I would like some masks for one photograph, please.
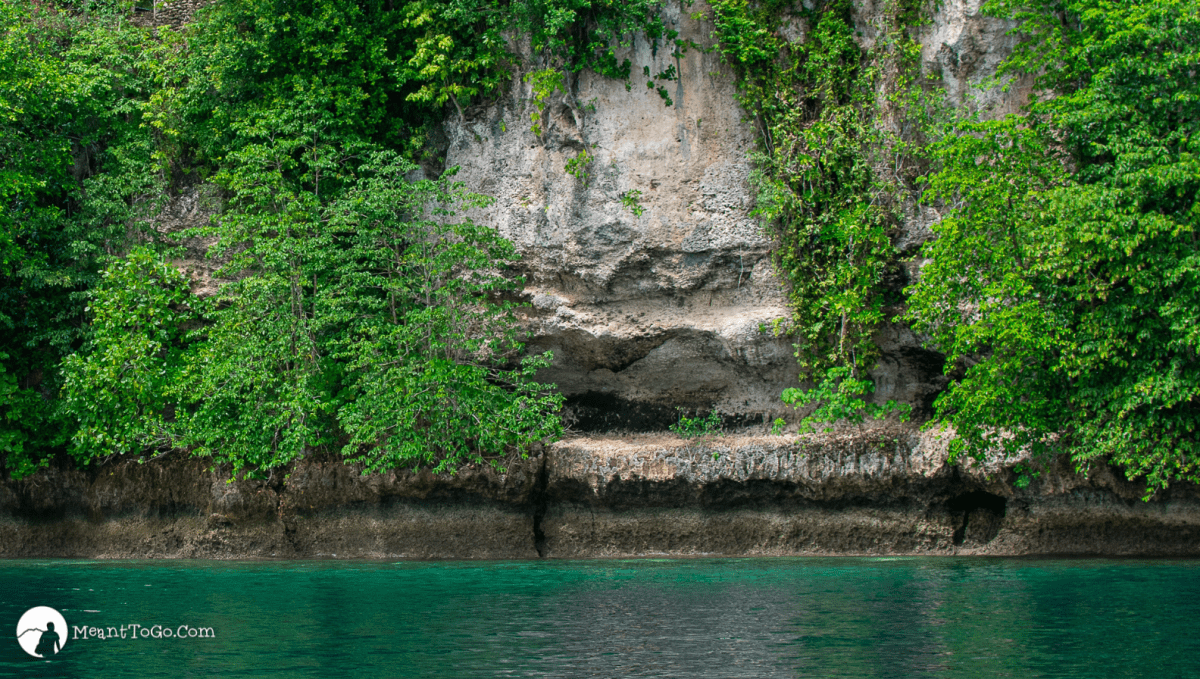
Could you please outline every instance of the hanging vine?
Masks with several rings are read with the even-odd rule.
[[[885,416],[892,411],[905,418],[910,407],[890,401],[879,406],[864,399],[875,388],[868,375],[880,356],[872,337],[885,319],[890,297],[883,280],[899,255],[893,243],[904,204],[916,195],[915,184],[922,162],[921,131],[928,128],[936,112],[937,94],[918,78],[919,48],[907,31],[920,20],[916,8],[894,1],[887,5],[868,49],[859,46],[849,0],[828,0],[809,9],[778,2],[750,3],[745,0],[716,0],[713,19],[721,53],[737,74],[738,99],[760,135],[751,180],[757,196],[756,213],[776,237],[775,266],[788,283],[793,315],[776,323],[774,332],[793,336],[804,379],[813,382],[813,388],[784,390],[783,401],[798,408],[816,405],[804,420],[805,425]],[[795,40],[784,37],[786,23],[803,35]]]

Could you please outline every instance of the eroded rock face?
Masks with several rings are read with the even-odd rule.
[[[547,485],[548,509],[541,523],[547,557],[588,557],[639,554],[738,555],[945,554],[974,555],[1065,554],[1185,555],[1200,552],[1200,494],[1194,486],[1181,483],[1147,503],[1141,500],[1145,488],[1102,467],[1080,475],[1065,460],[1049,465],[1027,488],[1014,487],[1013,461],[956,467],[947,465],[944,443],[931,433],[896,426],[878,430],[788,438],[767,436],[691,441],[655,436],[580,439],[555,445]]]
[[[210,184],[198,184],[187,187],[178,194],[170,198],[155,217],[153,225],[160,234],[174,238],[180,238],[183,249],[180,258],[171,261],[174,266],[188,275],[191,281],[191,292],[202,297],[216,295],[221,281],[215,275],[223,263],[208,256],[208,249],[216,243],[216,237],[195,237],[181,238],[181,234],[208,226],[210,222],[220,211],[220,201],[216,187]]]
[[[731,427],[799,417],[779,400],[783,389],[800,385],[791,342],[770,332],[771,322],[790,316],[784,284],[774,275],[770,253],[773,244],[754,216],[749,178],[756,133],[735,99],[734,76],[715,51],[690,49],[679,59],[639,38],[627,52],[635,75],[674,67],[680,79],[670,84],[671,107],[652,89],[582,73],[569,94],[556,93],[548,100],[539,135],[532,132],[532,90],[519,74],[501,99],[451,116],[444,125],[446,165],[460,167],[457,178],[473,190],[496,198],[494,205],[468,214],[475,221],[493,226],[518,246],[526,279],[528,347],[535,352],[554,351],[554,364],[538,376],[568,395],[567,421],[578,431],[661,431],[679,419],[679,407],[695,413],[716,409]],[[980,0],[945,0],[936,4],[930,23],[919,29],[923,73],[938,76],[949,105],[978,108],[987,117],[1015,112],[1029,98],[1030,82],[1016,82],[1006,91],[984,88],[1015,42],[1011,23],[981,15]],[[926,413],[945,382],[942,356],[922,348],[920,339],[901,324],[885,324],[874,338],[883,355],[872,374],[877,402],[895,399]],[[168,232],[201,225],[218,209],[212,189],[199,186],[170,201],[158,222]],[[933,208],[911,206],[895,245],[914,258],[940,215]],[[663,11],[682,38],[712,48],[711,23],[694,20],[693,13],[712,14],[702,2],[684,11],[672,4]],[[209,242],[194,238],[179,265],[192,275],[196,294],[214,294],[216,264],[202,255]],[[860,0],[854,16],[859,39],[869,48],[876,39],[886,0]],[[586,150],[593,158],[583,178],[567,173],[567,163]],[[801,38],[808,29],[799,17],[784,26],[788,38]],[[922,262],[909,260],[898,288],[912,281]],[[628,202],[636,194],[640,216]]]
[[[677,407],[720,411],[732,425],[796,416],[779,402],[782,389],[798,385],[798,370],[790,343],[762,329],[789,314],[784,289],[773,273],[769,253],[772,243],[753,216],[749,153],[754,147],[754,131],[735,99],[733,74],[716,53],[693,49],[677,59],[639,39],[628,52],[635,73],[675,67],[680,76],[670,89],[671,108],[653,90],[587,74],[580,75],[575,97],[556,94],[548,103],[540,137],[531,131],[532,90],[517,77],[507,97],[447,121],[447,165],[460,167],[458,178],[474,189],[496,197],[495,205],[470,215],[477,221],[495,226],[520,248],[528,281],[530,349],[555,352],[555,364],[540,375],[568,395],[578,430],[657,430],[678,419]],[[984,107],[992,116],[1011,112],[1025,99],[1024,90],[982,91],[979,86],[1012,47],[1011,24],[979,15],[979,0],[943,1],[921,34],[924,71],[941,75],[950,102]],[[876,373],[877,397],[926,404],[941,387],[941,359],[921,350],[919,341],[903,328],[884,328],[879,339],[885,355]],[[672,27],[685,38],[711,48],[711,24],[694,20],[690,12],[708,10],[699,2],[686,13],[673,4],[664,11]],[[901,237],[901,247],[914,253],[938,214],[915,210]],[[883,0],[866,0],[857,5],[856,23],[865,44],[874,40]],[[566,172],[567,162],[586,149],[594,158],[585,181]],[[641,217],[621,202],[633,191],[640,192]],[[799,20],[787,29],[802,36],[806,28]]]
[[[530,502],[540,460],[514,460],[503,474],[490,467],[466,467],[455,476],[400,471],[363,478],[359,468],[328,459],[307,459],[273,473],[269,479],[230,481],[230,472],[203,460],[173,455],[147,462],[119,461],[85,470],[48,469],[26,480],[0,483],[0,558],[40,556],[125,558],[535,558]]]
[[[528,459],[509,460],[503,473],[489,466],[464,468],[455,476],[401,471],[363,478],[357,468],[333,459],[303,459],[263,480],[228,481],[228,470],[211,470],[207,461],[173,455],[145,463],[118,461],[82,471],[47,470],[23,481],[0,480],[0,557],[145,558],[568,558],[653,555],[972,554],[1009,555],[1083,554],[1200,556],[1200,488],[1181,483],[1143,503],[1143,488],[1101,467],[1080,475],[1068,464],[1051,464],[1028,488],[1014,488],[1012,462],[960,467],[947,466],[940,442],[930,434],[899,427],[801,437],[736,437],[690,440],[660,435],[578,438],[562,441]]]
[[[550,100],[540,137],[531,132],[531,88],[517,78],[508,97],[447,123],[447,165],[460,167],[458,179],[497,200],[471,217],[496,227],[520,248],[528,281],[530,349],[555,352],[555,364],[541,375],[569,396],[581,429],[660,429],[679,418],[674,408],[709,409],[755,418],[780,411],[778,391],[796,381],[797,371],[790,346],[759,329],[788,312],[768,259],[770,243],[753,217],[747,181],[753,134],[734,98],[732,75],[716,54],[693,49],[678,59],[638,38],[629,53],[635,74],[675,67],[682,77],[668,86],[673,107],[638,80],[628,92],[622,83],[586,73],[580,76],[575,98],[557,95]],[[673,5],[665,10],[669,23],[685,37],[710,45],[707,28]],[[565,172],[566,163],[586,149],[594,157],[583,180]],[[621,199],[639,191],[640,217]]]

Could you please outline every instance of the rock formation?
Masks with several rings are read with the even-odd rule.
[[[25,480],[0,482],[0,557],[175,558],[565,558],[653,555],[812,555],[825,554],[988,555],[1200,555],[1200,488],[1179,484],[1147,503],[1141,500],[1142,487],[1101,466],[1083,475],[1064,465],[1050,467],[1024,489],[1013,486],[1014,475],[1002,464],[956,468],[945,464],[945,450],[935,436],[896,430],[801,437],[736,437],[691,441],[656,435],[567,439],[527,459],[510,460],[504,473],[488,467],[466,469],[454,476],[402,471],[367,477],[336,459],[304,459],[264,480],[228,481],[228,471],[178,453],[143,464],[120,460],[86,470],[52,469]]]
[[[671,4],[665,11],[671,27],[707,49],[691,49],[678,59],[640,39],[628,53],[634,72],[677,69],[669,108],[655,91],[586,73],[580,75],[575,94],[551,97],[539,136],[530,129],[531,88],[517,76],[501,100],[469,110],[463,120],[452,114],[446,124],[446,167],[459,166],[458,179],[497,201],[470,216],[499,229],[522,252],[528,283],[530,349],[555,352],[555,364],[540,376],[566,393],[577,428],[586,431],[658,431],[679,418],[675,408],[719,411],[730,425],[770,422],[776,417],[795,418],[778,398],[783,389],[798,385],[798,370],[790,342],[764,330],[773,320],[789,317],[785,291],[771,269],[771,240],[752,214],[754,199],[748,182],[755,134],[735,100],[733,73],[712,48],[711,24],[694,18],[691,12],[710,13],[700,2],[686,12]],[[993,116],[1015,111],[1025,100],[1029,87],[1014,87],[1005,92],[981,87],[1013,45],[1009,23],[980,15],[980,0],[950,0],[939,4],[931,23],[920,31],[924,73],[940,76],[950,103],[981,108]],[[874,375],[877,397],[927,405],[941,385],[942,362],[902,326],[884,328],[877,339],[884,355]],[[938,217],[927,210],[912,215],[897,244],[911,256],[929,235],[928,223]],[[882,1],[859,3],[855,25],[867,46],[873,38]],[[594,157],[585,180],[563,171],[568,161],[586,149]],[[622,204],[621,196],[640,191],[641,216]]]
[[[530,349],[555,352],[555,364],[540,375],[568,396],[568,417],[576,435],[498,470],[468,469],[453,477],[406,471],[365,478],[335,459],[305,459],[265,480],[227,483],[228,472],[178,453],[143,464],[120,460],[81,471],[52,469],[25,480],[0,482],[0,557],[444,557],[504,558],[687,554],[1200,554],[1200,490],[1181,483],[1143,503],[1143,487],[1099,466],[1088,474],[1053,464],[1026,488],[1015,488],[1011,465],[947,466],[944,449],[934,435],[899,426],[798,437],[761,436],[761,423],[794,415],[780,401],[781,390],[798,384],[798,369],[789,342],[761,329],[789,313],[784,287],[771,271],[771,241],[755,219],[749,181],[754,134],[734,100],[733,76],[715,52],[693,48],[677,59],[639,39],[629,53],[636,72],[676,67],[670,107],[653,91],[583,73],[572,95],[551,97],[540,135],[531,131],[529,88],[517,74],[507,95],[449,118],[444,127],[445,161],[426,168],[427,174],[457,165],[459,181],[497,201],[469,215],[515,241],[523,259]],[[1018,109],[1029,93],[1027,82],[1003,91],[981,87],[1013,44],[1009,24],[980,15],[979,0],[943,0],[921,34],[923,71],[940,75],[950,101],[999,116]],[[897,325],[880,330],[876,397],[926,405],[943,383],[941,357],[924,349],[911,331]],[[689,441],[663,433],[679,409],[718,411],[742,435]],[[167,230],[200,223],[209,213],[198,189],[171,204],[160,225]],[[711,27],[693,18],[689,12],[671,4],[666,15],[683,37],[709,48]],[[913,210],[898,246],[914,255],[938,214]],[[211,268],[197,243],[185,261],[201,294],[212,293]],[[858,3],[858,33],[869,43],[882,0]],[[584,150],[594,157],[582,179],[563,169]]]

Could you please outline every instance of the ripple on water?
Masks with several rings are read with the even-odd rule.
[[[1097,677],[1200,677],[1200,645],[1186,623],[1200,618],[1200,561],[945,559],[872,557],[835,559],[661,559],[596,561],[404,562],[0,561],[0,617],[11,627],[28,607],[54,606],[72,623],[105,628],[126,625],[213,628],[215,639],[75,639],[48,663],[24,656],[15,643],[0,651],[0,676],[151,677],[585,677]]]

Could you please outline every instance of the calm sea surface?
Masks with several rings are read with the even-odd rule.
[[[0,561],[0,677],[494,677],[517,676],[588,677],[1200,677],[1200,561],[1158,561],[843,558],[506,562],[360,562]],[[55,607],[72,629],[61,652],[48,661],[26,656],[15,639],[17,620],[34,605]],[[173,632],[211,628],[214,638],[141,637],[156,625]],[[79,627],[117,630],[116,639],[80,638]]]

